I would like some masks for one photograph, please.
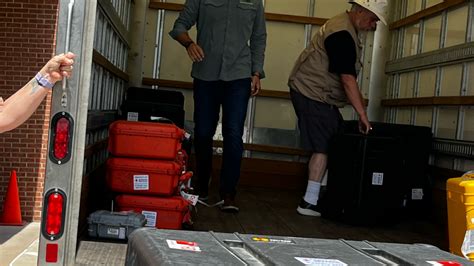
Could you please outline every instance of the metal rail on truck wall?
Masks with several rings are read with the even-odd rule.
[[[48,151],[44,191],[38,259],[38,265],[75,265],[75,259],[77,240],[77,232],[82,180],[86,129],[93,49],[94,32],[96,17],[97,0],[60,0],[56,40],[56,55],[69,51],[76,54],[73,75],[62,83],[58,83],[53,91],[51,106],[51,117],[48,146]]]

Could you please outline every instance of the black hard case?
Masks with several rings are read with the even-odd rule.
[[[158,89],[154,89],[138,87],[131,87],[127,89],[126,101],[145,102],[161,103],[183,107],[184,105],[184,96],[182,92],[176,91]]]
[[[184,128],[185,112],[183,108],[179,106],[169,104],[159,103],[146,102],[130,101],[126,100],[123,104],[121,108],[122,114],[122,119],[127,120],[130,112],[134,113],[138,113],[138,121],[148,122],[159,121],[163,118],[171,120],[174,124],[181,128]]]
[[[397,221],[403,213],[427,214],[429,210],[430,194],[430,187],[428,173],[428,162],[432,139],[431,129],[427,127],[381,123],[372,123],[373,130],[368,135],[358,134],[358,121],[345,121],[343,133],[335,138],[330,148],[328,166],[328,187],[323,199],[321,200],[324,216],[355,224],[391,223]],[[412,199],[412,189],[422,189],[424,193],[423,199]],[[383,173],[383,183],[378,185],[373,184],[374,173]]]
[[[430,214],[432,184],[429,174],[429,158],[432,147],[432,141],[433,139],[431,127],[397,124],[376,122],[372,124],[371,136],[375,136],[397,138],[399,141],[399,157],[402,161],[402,173],[400,177],[404,184],[405,199],[404,204],[404,211],[411,216],[418,216],[422,217]],[[357,133],[358,121],[347,121],[345,124],[345,132],[352,133]],[[422,197],[413,193],[422,190]]]
[[[132,116],[138,114],[137,120],[140,121],[150,122],[162,118],[168,119],[181,128],[184,128],[185,115],[184,106],[184,97],[183,93],[176,91],[135,87],[130,87],[127,91],[126,101],[122,104],[121,109],[122,114],[121,119],[129,120],[130,115]]]
[[[403,183],[401,179],[401,170],[402,162],[399,156],[399,142],[398,138],[365,136],[358,134],[344,134],[337,137],[329,153],[327,190],[320,202],[323,207],[322,215],[326,217],[353,224],[375,224],[384,219],[393,222],[400,213],[404,198]]]
[[[140,213],[130,212],[112,212],[104,210],[98,210],[97,212],[91,213],[87,220],[88,220],[88,236],[93,237],[115,239],[128,239],[129,234],[133,232],[135,229],[140,228],[145,226],[146,222],[145,216]]]

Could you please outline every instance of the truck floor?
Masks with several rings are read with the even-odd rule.
[[[448,250],[448,243],[445,225],[436,224],[427,219],[414,219],[404,218],[400,222],[375,226],[353,226],[318,217],[308,217],[297,214],[296,207],[301,198],[301,193],[293,191],[287,191],[250,187],[240,187],[236,200],[241,211],[236,214],[223,213],[216,207],[208,207],[198,204],[194,218],[193,231],[207,231],[264,235],[294,236],[316,238],[356,240],[365,240],[377,242],[406,243],[421,243],[434,245],[444,250]],[[118,242],[88,239],[87,238],[80,242],[76,260],[77,265],[124,265],[127,245],[123,242]],[[218,202],[217,193],[214,188],[210,195],[209,202]]]
[[[202,205],[197,205],[197,213],[193,230],[223,232],[236,232],[248,234],[291,236],[318,238],[357,240],[365,240],[381,242],[410,243],[422,243],[434,245],[444,250],[448,250],[448,241],[445,225],[433,223],[429,217],[413,219],[409,217],[403,217],[400,222],[381,224],[374,226],[354,226],[318,217],[309,217],[300,215],[296,212],[296,208],[300,201],[302,194],[294,191],[287,191],[248,187],[240,187],[236,201],[240,209],[238,214],[223,213],[217,207],[209,208]],[[217,193],[211,194],[210,203],[218,200]]]

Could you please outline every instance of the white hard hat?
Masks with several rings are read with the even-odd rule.
[[[388,14],[387,13],[387,0],[352,0],[348,3],[357,4],[361,6],[375,14],[385,25],[387,25],[386,18]]]

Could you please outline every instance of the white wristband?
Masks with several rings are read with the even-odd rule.
[[[39,72],[38,72],[35,77],[36,80],[40,86],[51,89],[54,87],[54,84],[49,81],[46,76],[44,76]]]

